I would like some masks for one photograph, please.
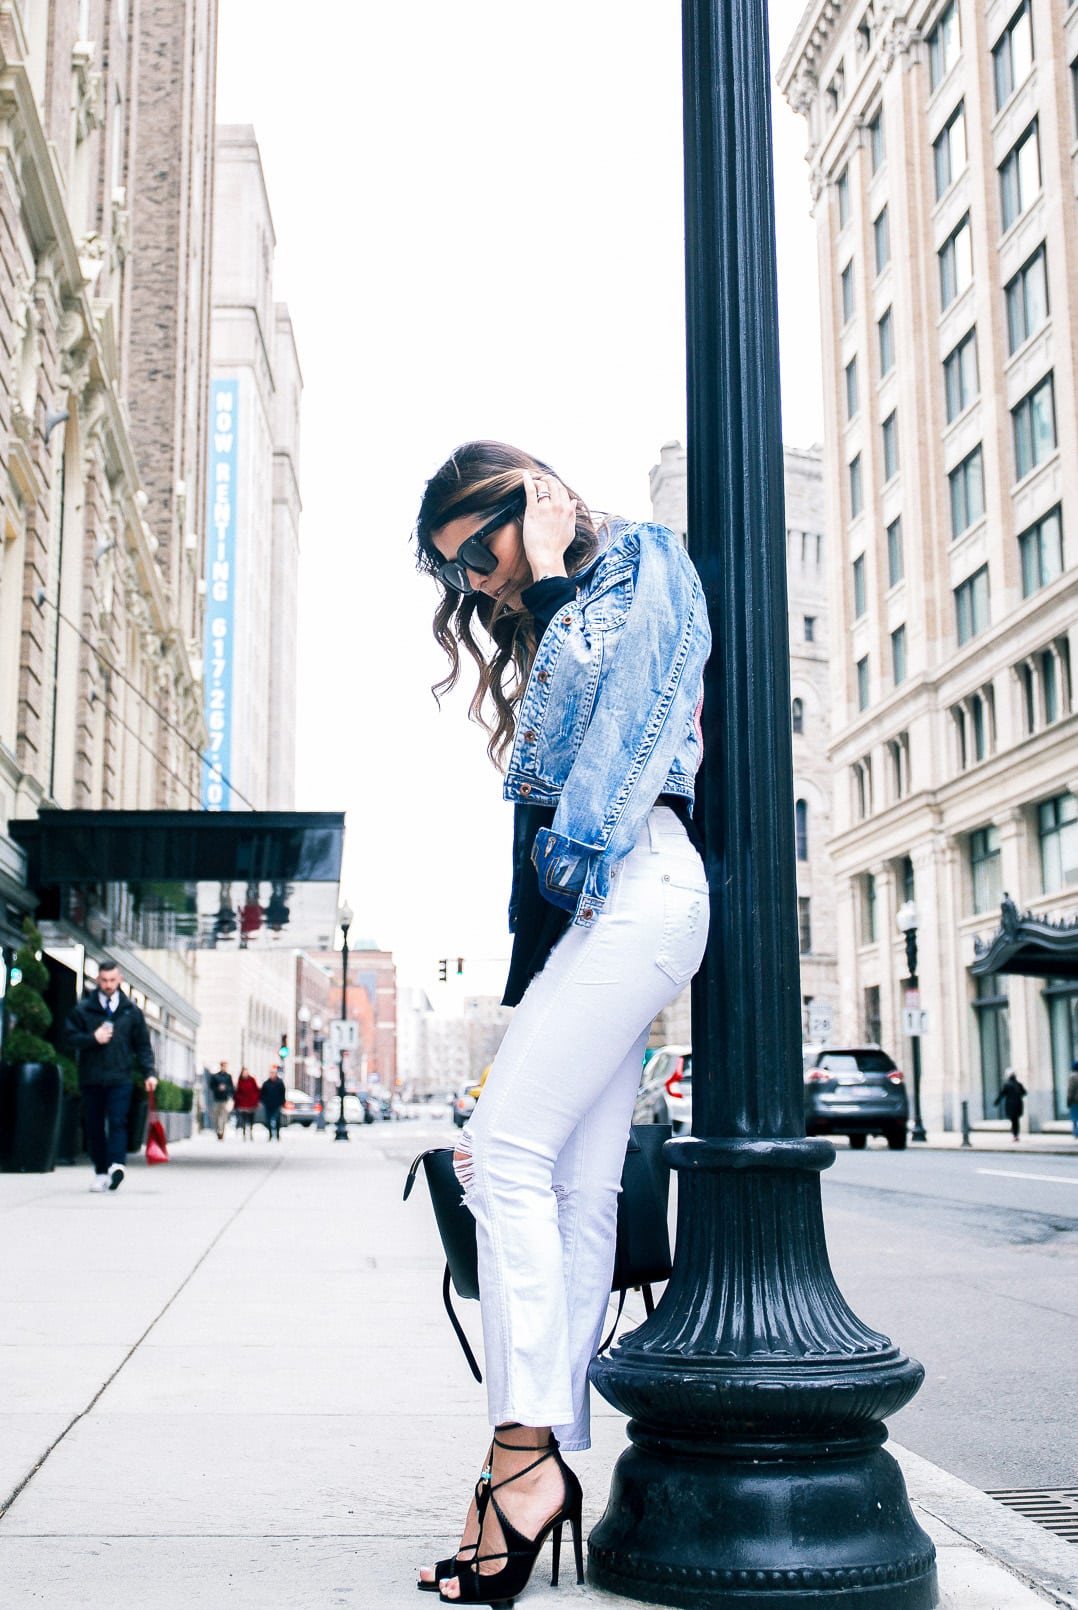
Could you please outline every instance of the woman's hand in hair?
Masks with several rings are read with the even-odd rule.
[[[576,501],[552,474],[524,472],[523,479],[526,501],[523,523],[523,546],[534,582],[549,576],[566,576],[564,556],[574,538],[576,521]],[[540,496],[543,492],[550,493],[547,497]]]

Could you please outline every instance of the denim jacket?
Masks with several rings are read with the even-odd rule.
[[[679,539],[665,527],[615,522],[610,541],[572,601],[557,612],[540,641],[517,716],[515,737],[504,785],[507,800],[556,806],[553,825],[538,832],[531,852],[543,895],[553,904],[573,912],[576,925],[591,926],[606,901],[613,867],[632,848],[646,815],[662,792],[692,799],[701,750],[697,717],[711,639],[701,582]]]

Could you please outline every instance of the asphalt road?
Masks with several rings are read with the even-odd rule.
[[[832,1266],[843,1295],[858,1315],[926,1366],[926,1382],[914,1401],[889,1423],[893,1439],[983,1490],[1078,1485],[1078,1157],[1020,1153],[889,1152],[875,1141],[866,1152],[851,1153],[839,1139],[837,1163],[823,1175],[824,1212]]]

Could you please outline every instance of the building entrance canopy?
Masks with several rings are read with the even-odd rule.
[[[27,882],[39,897],[38,917],[55,921],[107,949],[114,945],[153,950],[329,949],[334,939],[344,832],[344,813],[204,812],[106,812],[47,810],[36,819],[11,821],[8,832],[27,856]]]
[[[1021,917],[1014,902],[1005,894],[1001,908],[1001,927],[990,942],[975,940],[975,960],[971,969],[975,976],[1003,973],[1064,979],[1078,979],[1078,920],[1052,922],[1028,913]]]

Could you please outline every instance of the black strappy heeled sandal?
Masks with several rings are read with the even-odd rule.
[[[439,1593],[441,1581],[458,1575],[460,1569],[467,1569],[474,1560],[480,1544],[483,1516],[489,1498],[493,1456],[493,1446],[492,1442],[473,1494],[477,1512],[477,1535],[475,1543],[459,1545],[456,1555],[435,1562],[434,1575],[431,1581],[420,1579],[415,1586],[421,1591]]]
[[[456,1599],[440,1593],[441,1603],[468,1605],[487,1605],[511,1610],[516,1596],[526,1587],[538,1556],[548,1536],[552,1535],[553,1547],[551,1586],[558,1586],[563,1525],[568,1520],[572,1532],[578,1585],[584,1582],[582,1530],[582,1490],[578,1479],[561,1457],[557,1441],[552,1434],[549,1444],[534,1461],[498,1483],[488,1482],[486,1502],[483,1506],[476,1552],[463,1571],[454,1570],[460,1591]],[[563,1502],[534,1538],[526,1537],[513,1527],[495,1497],[496,1493],[549,1459],[555,1459],[563,1478],[566,1493]],[[506,1544],[503,1550],[480,1554],[487,1510],[492,1507],[496,1515]],[[480,1570],[483,1564],[500,1559],[507,1563],[499,1570],[486,1575]],[[495,1432],[494,1446],[519,1452],[527,1451],[518,1444],[501,1442]]]

